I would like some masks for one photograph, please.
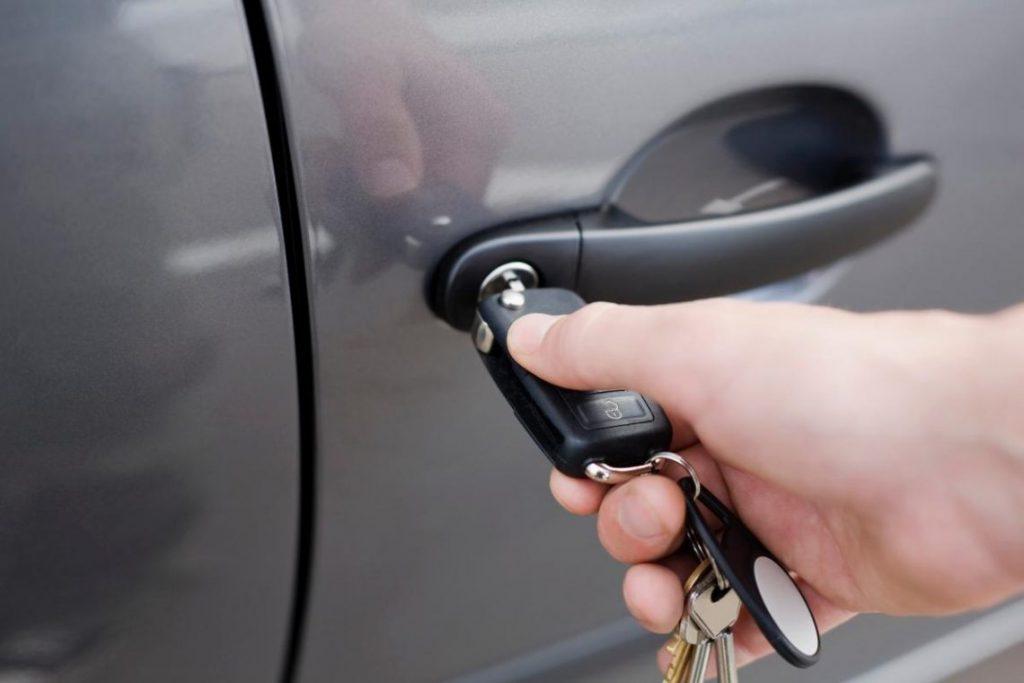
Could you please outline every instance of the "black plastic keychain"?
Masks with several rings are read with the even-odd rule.
[[[704,487],[697,488],[692,477],[684,477],[679,483],[685,495],[688,520],[695,530],[702,544],[769,642],[780,655],[795,666],[808,667],[818,660],[820,653],[820,632],[806,600],[789,573],[773,554],[765,547],[728,507]],[[720,542],[699,510],[697,500],[721,521],[723,526]]]

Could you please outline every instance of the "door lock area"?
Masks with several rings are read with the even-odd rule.
[[[537,287],[539,283],[539,276],[536,270],[528,263],[521,261],[512,261],[498,266],[486,276],[480,286],[478,301],[482,301],[488,297],[497,294],[501,295],[500,300],[501,304],[513,310],[517,310],[523,306],[524,300],[522,293],[527,289]]]
[[[526,302],[525,290],[539,286],[539,274],[530,264],[520,261],[513,261],[498,266],[485,277],[479,289],[478,302],[482,302],[490,297],[497,295],[497,300],[500,306],[511,311],[517,311],[523,308]],[[478,309],[470,333],[479,352],[486,354],[491,352],[494,339],[492,328],[482,319]]]

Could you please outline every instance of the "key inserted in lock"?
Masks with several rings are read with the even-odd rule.
[[[592,391],[575,391],[554,386],[529,373],[516,363],[507,352],[507,333],[514,321],[528,313],[568,314],[584,306],[585,302],[574,292],[559,288],[533,288],[537,281],[536,274],[528,264],[516,262],[495,270],[485,281],[472,331],[474,342],[490,374],[512,407],[517,418],[555,467],[569,476],[585,477],[588,463],[600,463],[614,468],[640,466],[653,454],[670,446],[672,430],[665,414],[657,404],[636,392],[623,389]]]

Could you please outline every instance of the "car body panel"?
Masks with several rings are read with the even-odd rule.
[[[823,85],[859,95],[883,118],[893,151],[933,155],[942,168],[942,193],[919,227],[856,260],[825,301],[850,308],[935,307],[988,311],[1020,300],[1024,291],[1020,265],[1024,84],[1018,72],[1024,6],[1005,0],[768,0],[761,2],[416,0],[104,0],[87,4],[24,0],[4,9],[0,32],[0,205],[5,209],[0,280],[0,445],[0,679],[82,681],[279,680],[290,642],[299,646],[296,680],[597,681],[650,676],[656,643],[627,618],[619,596],[622,569],[601,551],[590,520],[566,516],[547,494],[548,468],[481,367],[469,339],[432,316],[424,297],[432,266],[454,243],[490,225],[598,205],[621,167],[659,131],[713,101],[770,86]],[[750,671],[758,680],[843,680],[976,618],[966,615],[946,620],[863,618],[826,637],[822,663],[801,673],[770,659]],[[288,282],[306,275],[286,258],[275,174],[262,99],[283,97],[306,250],[312,324],[291,310]],[[315,499],[300,500],[300,428],[300,387],[316,389]],[[382,150],[397,139],[422,151],[423,175],[416,190],[387,201],[367,192],[406,183]],[[259,78],[251,40],[280,75],[280,92]],[[248,34],[245,15],[263,9],[274,44]],[[315,358],[296,357],[295,319],[302,336],[313,334]],[[295,571],[312,559],[310,585]],[[296,365],[317,371],[297,381]],[[301,530],[300,509],[315,514]]]
[[[4,209],[0,277],[0,411],[0,680],[86,681],[278,680],[288,635],[298,530],[298,451],[295,353],[278,206],[263,111],[242,7],[231,0],[165,3],[142,0],[62,3],[27,1],[5,6],[0,24],[0,205]]]
[[[422,296],[431,265],[456,241],[494,223],[599,204],[609,179],[647,140],[685,114],[722,97],[772,85],[825,84],[857,93],[881,113],[894,151],[933,154],[942,167],[943,192],[918,228],[857,261],[828,301],[855,308],[943,306],[985,310],[1012,303],[1024,292],[1017,260],[1024,240],[1015,212],[1024,184],[1019,168],[1024,87],[1016,76],[1023,9],[1018,3],[959,0],[849,3],[789,0],[759,3],[642,1],[468,2],[361,3],[320,0],[269,0],[307,236],[314,248],[325,235],[338,250],[310,259],[319,391],[318,513],[309,618],[298,678],[304,682],[332,680],[341,672],[356,679],[441,680],[478,671],[612,624],[625,615],[619,596],[620,569],[600,549],[589,520],[574,519],[558,510],[546,491],[547,468],[491,384],[466,337],[433,318]],[[366,120],[407,112],[427,149],[422,183],[403,203],[373,200],[362,172],[374,129]],[[463,167],[475,168],[481,184],[450,192]],[[870,632],[850,644],[830,639],[825,650],[864,647]],[[847,675],[864,663],[851,658]]]

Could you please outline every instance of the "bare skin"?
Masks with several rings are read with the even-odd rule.
[[[673,422],[676,448],[695,466],[703,483],[727,502],[763,542],[797,573],[820,626],[824,631],[860,612],[899,614],[944,614],[989,606],[1024,591],[1024,306],[986,317],[934,312],[856,314],[820,307],[713,300],[649,308],[593,304],[569,316],[528,315],[511,327],[509,351],[526,369],[555,384],[578,389],[635,389],[660,402]],[[680,549],[685,506],[678,487],[666,477],[650,475],[613,488],[551,472],[552,495],[571,513],[597,516],[598,537],[612,557],[629,565],[622,591],[631,614],[650,631],[668,633],[682,616],[681,580],[695,565]],[[771,651],[751,621],[737,626],[738,655],[742,664]],[[668,656],[662,648],[658,661],[664,669]]]

